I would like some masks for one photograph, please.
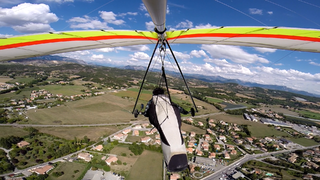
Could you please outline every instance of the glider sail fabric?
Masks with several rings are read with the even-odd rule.
[[[189,29],[185,30],[171,31],[167,32],[167,39],[171,45],[173,43],[177,44],[181,43],[188,44],[205,44],[228,45],[245,46],[258,47],[290,50],[297,51],[316,52],[320,52],[320,29],[309,29],[291,28],[269,27],[217,27],[219,28],[199,29]]]
[[[84,50],[101,48],[112,47],[117,47],[134,45],[147,44],[154,44],[158,41],[158,36],[156,32],[142,31],[119,31],[115,30],[109,31],[100,30],[98,31],[78,31],[62,32],[58,32],[43,34],[39,34],[20,36],[4,38],[0,38],[0,61],[11,60],[45,55]]]
[[[0,38],[0,61],[18,59],[45,55],[84,50],[111,47],[116,47],[147,44],[156,44],[158,40],[162,40],[167,39],[170,44],[208,44],[225,45],[248,46],[290,50],[297,51],[316,52],[320,53],[320,30],[316,29],[286,28],[274,27],[218,27],[220,28],[199,29],[195,29],[168,31],[160,37],[156,32],[144,31],[126,31],[118,30],[106,31],[102,30],[90,31],[80,31],[58,32],[20,36],[4,38]]]

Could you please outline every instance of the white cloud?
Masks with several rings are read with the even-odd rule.
[[[7,38],[13,36],[13,35],[4,34],[0,34],[0,38]]]
[[[218,26],[214,26],[208,23],[209,24],[204,25],[202,24],[195,26],[196,29],[200,29],[213,28],[218,28]]]
[[[61,3],[70,2],[74,2],[74,0],[38,0],[38,2],[50,2]]]
[[[139,14],[136,12],[128,12],[126,13],[121,13],[117,16],[123,17],[128,15],[135,16]]]
[[[115,51],[115,48],[102,48],[100,49],[96,49],[96,51],[103,52],[110,52]]]
[[[50,13],[50,9],[48,5],[44,4],[36,4],[25,3],[17,5],[11,8],[1,8],[0,6],[0,27],[10,27],[19,32],[24,33],[31,33],[46,32],[53,31],[53,30],[50,25],[50,24],[59,20],[57,16],[53,13]]]
[[[276,63],[278,64],[273,64],[277,66],[282,66],[284,64],[280,63]]]
[[[202,45],[201,48],[202,49],[206,51],[210,54],[212,58],[217,58],[228,59],[236,63],[240,63],[247,64],[258,62],[263,63],[269,63],[269,61],[267,59],[260,57],[256,54],[250,54],[246,52],[239,47],[235,46],[221,45]]]
[[[274,14],[273,13],[273,11],[268,11],[267,13],[270,15]]]
[[[185,62],[191,58],[191,55],[187,54],[189,53],[184,53],[176,51],[173,51],[174,54],[176,58],[177,59],[181,60]]]
[[[208,55],[204,52],[206,51],[200,50],[192,50],[190,54],[192,57],[196,57],[199,58],[203,56],[204,57],[208,58]]]
[[[133,52],[142,51],[146,51],[150,50],[148,46],[146,45],[133,45],[135,46],[130,46],[120,47],[114,48],[117,50],[128,51]]]
[[[104,55],[102,54],[93,54],[91,58],[94,59],[103,59],[104,57]]]
[[[262,53],[267,53],[265,52],[271,53],[275,52],[277,49],[266,48],[254,47],[254,49]]]
[[[309,64],[317,66],[320,66],[320,64],[312,61],[313,62],[309,62]]]
[[[191,21],[187,20],[182,22],[180,22],[177,26],[176,24],[175,28],[192,28],[193,27],[193,23]]]
[[[100,16],[105,22],[117,25],[120,25],[126,23],[122,20],[116,19],[116,17],[117,15],[110,11],[111,12],[103,11],[99,11]]]
[[[250,15],[251,14],[255,14],[262,15],[262,10],[261,9],[253,8],[249,8]]]
[[[147,8],[145,7],[144,3],[141,3],[139,9],[140,10],[146,12],[147,12]]]
[[[149,60],[150,58],[151,57],[147,54],[143,52],[137,52],[128,56],[132,57],[129,59],[132,61],[146,60]]]
[[[153,22],[151,21],[145,23],[146,25],[147,30],[152,31],[153,31],[155,27]]]

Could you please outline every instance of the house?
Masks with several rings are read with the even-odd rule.
[[[187,153],[192,154],[194,150],[193,148],[186,148]]]
[[[235,150],[233,150],[229,153],[232,155],[236,155],[237,153],[237,151]]]
[[[220,145],[216,144],[214,145],[214,149],[219,151],[221,149]]]
[[[188,142],[188,147],[194,147],[194,143],[192,142]]]
[[[198,125],[202,127],[203,125],[203,123],[199,121],[198,124]]]
[[[37,174],[46,174],[55,167],[50,165],[46,165],[44,166],[32,169],[31,172],[35,172]]]
[[[124,134],[120,133],[115,135],[114,134],[114,139],[118,140],[122,140],[124,138]]]
[[[176,180],[180,179],[181,176],[177,173],[174,173],[170,175],[170,180]]]
[[[215,158],[216,157],[216,153],[212,152],[211,152],[208,157],[209,158]]]
[[[250,143],[253,143],[253,138],[249,137],[247,137],[246,140],[247,141]]]
[[[156,144],[161,145],[161,141],[158,139],[156,140],[155,140],[154,144]]]
[[[151,124],[147,123],[143,123],[142,126],[144,128],[146,128]]]
[[[115,156],[110,156],[104,161],[110,166],[112,162],[115,162],[119,159]]]
[[[155,139],[160,139],[160,135],[158,133],[156,136],[155,134]]]
[[[207,133],[212,134],[213,136],[213,134],[212,130],[208,128],[207,131]]]
[[[196,133],[194,132],[190,132],[190,137],[195,137]]]
[[[236,139],[235,142],[237,144],[242,144],[244,142],[242,140],[238,139]]]
[[[264,139],[269,142],[273,141],[273,139],[269,137],[265,137]]]
[[[221,135],[219,136],[219,140],[226,141],[226,137]]]
[[[137,129],[142,129],[142,126],[140,125],[136,125],[132,128]]]
[[[78,156],[79,159],[82,159],[86,161],[86,162],[90,162],[92,157],[93,157],[91,154],[87,153],[79,153]]]
[[[204,151],[208,151],[209,149],[209,143],[205,141],[204,142],[203,141],[201,145],[204,150]]]
[[[234,146],[232,145],[226,145],[227,149],[232,150],[234,150]]]
[[[18,143],[17,142],[17,146],[20,148],[24,147],[25,146],[29,146],[27,145],[31,144],[26,141],[22,141]]]
[[[225,159],[230,159],[230,155],[226,152],[224,155]]]
[[[142,139],[141,137],[141,142],[146,143],[147,143],[152,140],[151,139],[150,137],[143,137]]]
[[[133,132],[133,136],[139,136],[139,130],[134,130]]]
[[[145,134],[147,135],[151,135],[154,134],[150,131],[145,131]]]
[[[203,155],[203,152],[200,150],[196,150],[196,155],[201,156]]]
[[[288,159],[289,162],[291,163],[295,163],[296,159],[298,156],[297,154],[293,153],[291,153],[289,158]]]
[[[131,129],[126,129],[122,131],[123,134],[127,134],[131,132]]]
[[[212,140],[209,134],[205,134],[205,141],[211,141]]]
[[[94,148],[93,149],[93,150],[102,151],[103,149],[103,145],[99,145]]]

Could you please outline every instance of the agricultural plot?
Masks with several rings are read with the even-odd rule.
[[[0,83],[4,83],[9,82],[12,80],[13,80],[13,79],[6,76],[0,76]]]
[[[61,106],[48,109],[31,110],[26,113],[29,118],[28,122],[31,124],[96,124],[115,123],[119,123],[128,122],[134,117],[131,113],[132,104],[130,101],[108,94],[100,96],[87,98],[79,101],[69,102]]]
[[[120,129],[115,126],[106,126],[104,127],[55,127],[41,128],[37,128],[40,132],[52,135],[61,138],[69,140],[73,140],[76,136],[77,139],[83,139],[84,136],[87,136],[90,140],[95,141],[104,136],[104,137],[109,136],[109,135],[114,133]]]
[[[60,163],[56,168],[49,172],[49,177],[46,179],[51,180],[61,180],[72,179],[76,180],[81,174],[85,169],[87,166],[87,164],[86,163],[82,163],[72,162],[74,163],[68,162],[64,162],[66,163]],[[62,176],[56,177],[51,174],[55,173],[56,172],[64,172],[64,174]]]
[[[295,143],[299,144],[303,146],[311,146],[318,145],[320,144],[314,141],[314,140],[303,138],[289,138],[291,137],[287,138],[289,140]]]
[[[17,94],[16,92],[12,92],[3,94],[0,94],[0,102],[5,100],[16,99],[20,99],[29,98],[32,90],[37,90],[40,88],[36,87],[32,87],[34,88],[27,88],[21,89],[21,92]]]
[[[183,131],[190,132],[192,131],[196,133],[197,134],[205,134],[206,132],[206,130],[201,129],[192,125],[187,124],[183,123],[182,122],[182,126],[181,128]]]
[[[127,148],[129,147],[116,146],[118,147],[113,148],[110,153],[112,154],[116,154],[118,158],[118,160],[120,160],[122,164],[120,165],[111,165],[111,171],[118,172],[116,173],[124,172],[127,174],[129,173],[131,168],[133,167],[137,160],[138,160],[139,156],[132,155],[133,153]]]
[[[28,135],[29,133],[21,128],[16,127],[4,126],[5,127],[0,127],[0,138],[11,136],[15,136],[22,137]]]
[[[128,178],[128,180],[137,180],[135,179],[144,180],[161,180],[162,178],[162,167],[163,169],[162,163],[163,155],[160,153],[144,150],[144,152],[140,156],[136,162],[131,169]]]
[[[44,86],[39,87],[48,91],[53,94],[61,94],[66,96],[70,96],[73,95],[82,94],[81,90],[85,90],[88,88],[81,85],[48,85]]]

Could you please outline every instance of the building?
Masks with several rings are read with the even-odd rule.
[[[216,153],[212,152],[211,152],[208,157],[209,158],[215,158],[216,157]]]
[[[214,145],[214,149],[219,151],[221,149],[220,145],[216,144]]]
[[[230,159],[230,157],[229,153],[225,153],[224,155],[225,159]]]
[[[17,142],[17,146],[20,148],[24,147],[25,146],[29,146],[27,145],[31,144],[26,141],[22,141],[18,143]]]
[[[139,131],[138,130],[134,130],[133,132],[133,136],[139,136]]]
[[[150,137],[143,137],[142,139],[141,137],[141,142],[146,143],[147,143],[152,140],[151,139]]]
[[[114,139],[118,140],[122,140],[124,138],[124,134],[120,133],[115,135],[114,134]]]
[[[127,134],[131,132],[131,129],[126,129],[122,131],[123,134]]]
[[[109,156],[105,161],[110,167],[111,163],[119,161],[118,160],[118,158],[114,156]]]
[[[37,174],[46,174],[55,167],[50,165],[46,165],[44,166],[32,169],[31,172],[35,172]]]
[[[93,157],[91,154],[87,153],[79,153],[78,156],[79,159],[82,159],[86,161],[86,162],[90,162],[92,157]]]
[[[102,151],[103,149],[103,145],[99,145],[94,148],[93,149],[93,150]]]

